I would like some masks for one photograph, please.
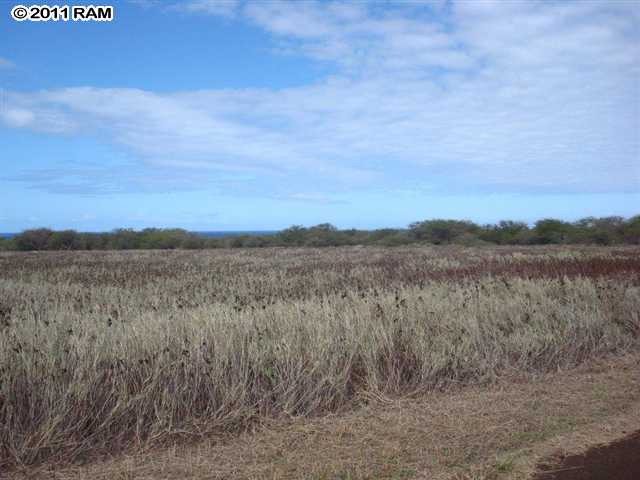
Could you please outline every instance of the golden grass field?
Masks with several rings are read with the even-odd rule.
[[[478,478],[523,478],[537,449],[557,438],[604,425],[633,424],[639,430],[640,288],[640,247],[503,247],[481,248],[411,246],[398,248],[282,248],[200,251],[45,252],[0,254],[0,476],[35,478],[240,478],[253,479]]]

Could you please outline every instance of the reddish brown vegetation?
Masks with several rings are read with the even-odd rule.
[[[192,436],[242,429],[261,417],[310,416],[354,407],[367,396],[424,392],[454,385],[489,382],[514,372],[528,376],[570,368],[593,357],[625,353],[639,344],[640,257],[638,248],[603,249],[511,248],[410,248],[265,249],[199,252],[59,252],[0,255],[0,426],[0,468],[52,460],[76,461],[88,455],[179,436]]]

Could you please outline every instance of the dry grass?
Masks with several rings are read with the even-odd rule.
[[[0,265],[0,470],[47,462],[70,463],[117,451],[161,444],[176,438],[202,438],[231,431],[242,431],[269,418],[305,417],[339,411],[383,396],[421,394],[464,385],[493,382],[515,373],[531,377],[580,364],[588,359],[609,354],[622,354],[638,347],[640,328],[640,262],[637,249],[470,249],[413,247],[400,249],[275,249],[255,251],[2,254]],[[368,478],[355,471],[349,478]]]
[[[397,397],[380,397],[353,411],[310,419],[267,420],[255,425],[253,432],[208,438],[191,445],[182,442],[166,448],[140,449],[87,465],[54,469],[50,467],[14,472],[14,479],[101,480],[226,479],[249,480],[398,480],[402,479],[469,480],[526,479],[539,459],[561,449],[566,452],[581,451],[586,445],[614,439],[640,427],[640,356],[636,354],[589,363],[570,371],[543,375],[533,380],[524,377],[503,379],[492,385],[457,388],[444,392],[431,392],[415,398]]]

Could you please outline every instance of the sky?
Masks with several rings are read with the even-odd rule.
[[[572,220],[587,216],[640,214],[640,2],[629,0],[578,1],[544,0],[305,1],[287,2],[258,0],[111,1],[115,9],[113,22],[15,22],[9,14],[16,1],[0,0],[0,233],[35,227],[100,231],[116,228],[177,227],[193,230],[268,230],[329,222],[341,228],[405,227],[410,222],[432,218],[468,219],[482,223],[508,219],[531,222],[546,216]]]

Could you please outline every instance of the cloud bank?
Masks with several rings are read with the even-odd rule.
[[[640,6],[635,2],[597,2],[488,1],[356,3],[328,2],[226,2],[197,0],[176,5],[186,16],[194,13],[218,16],[256,26],[272,34],[272,52],[333,65],[335,73],[306,86],[280,89],[237,89],[186,91],[167,94],[133,89],[73,88],[24,93],[7,92],[0,120],[6,127],[69,135],[94,136],[133,153],[141,168],[163,172],[143,188],[177,189],[208,188],[202,178],[231,178],[228,185],[263,195],[329,202],[333,193],[362,190],[416,190],[434,192],[638,192],[640,185]],[[65,176],[51,174],[34,182],[36,188],[64,190]],[[108,174],[100,184],[76,178],[76,183],[98,192],[113,193]],[[239,187],[234,174],[245,179]],[[136,189],[140,182],[124,183]],[[28,172],[20,181],[30,181]]]

